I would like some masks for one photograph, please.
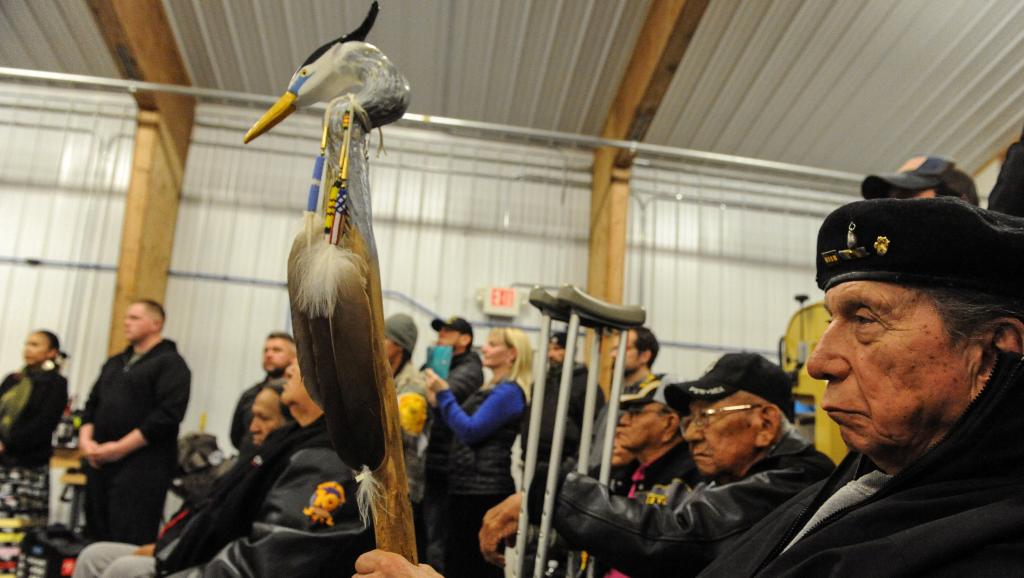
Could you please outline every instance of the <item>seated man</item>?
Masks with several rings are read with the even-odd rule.
[[[287,380],[284,375],[285,371],[296,355],[295,343],[291,335],[284,332],[272,332],[265,340],[262,356],[262,366],[265,372],[264,379],[250,387],[241,394],[233,415],[230,432],[230,439],[235,448],[241,451],[249,450],[252,444],[251,433],[248,429],[252,418],[252,407],[256,396],[265,387],[271,385],[282,387]]]
[[[683,421],[683,432],[692,458],[706,483],[669,501],[652,501],[650,495],[642,504],[609,494],[595,479],[570,473],[559,491],[554,519],[556,531],[576,549],[582,549],[629,576],[693,576],[718,555],[729,550],[742,533],[782,503],[831,472],[833,464],[798,435],[787,419],[792,407],[791,383],[781,369],[757,354],[738,353],[724,355],[707,374],[694,382],[671,384],[665,388],[665,398],[670,408],[689,414]],[[661,508],[644,507],[648,504],[664,504]]]
[[[790,382],[781,369],[757,354],[727,354],[703,377],[693,382],[667,385],[663,394],[668,406],[687,413],[684,435],[697,468],[706,480],[691,491],[666,494],[663,487],[648,475],[657,473],[657,461],[633,475],[632,497],[647,488],[642,500],[613,494],[592,478],[569,473],[557,496],[554,527],[574,548],[585,549],[604,565],[613,566],[618,573],[610,576],[693,576],[718,555],[729,551],[743,532],[791,497],[829,474],[833,464],[798,435],[785,416],[792,404]],[[356,569],[368,575],[424,577],[437,576],[429,568],[417,568],[385,553],[373,551],[358,559]],[[657,420],[662,409],[650,403],[638,411],[637,419]],[[535,490],[531,495],[531,511],[538,495]],[[627,425],[635,418],[623,418]]]
[[[655,381],[644,386],[636,393],[622,395],[620,399],[621,416],[617,425],[615,437],[616,447],[624,458],[613,456],[612,465],[616,466],[610,485],[612,494],[621,499],[635,502],[636,507],[641,510],[649,506],[672,506],[679,503],[700,480],[697,470],[681,435],[679,414],[666,404],[664,382]],[[508,538],[514,535],[517,528],[521,496],[517,494],[515,502],[508,500],[488,513],[480,533],[482,553],[496,549],[503,550],[503,545],[495,541],[495,534],[500,530]],[[539,522],[546,476],[542,467],[541,475],[536,476],[531,488],[530,505],[534,511],[533,522]],[[561,566],[565,555],[553,554],[548,557],[550,569],[555,564]],[[556,510],[554,524],[561,534],[559,515],[564,512]],[[526,568],[529,573],[533,566],[533,553],[529,552]],[[498,521],[497,512],[500,508],[505,512],[505,524]],[[501,563],[501,557],[492,553],[487,556],[489,561]],[[604,563],[601,575],[611,568]]]
[[[706,569],[707,576],[1019,576],[1024,555],[1024,445],[1019,443],[1024,392],[1024,260],[1024,220],[947,199],[883,200],[854,202],[838,209],[825,219],[818,236],[817,281],[833,319],[807,363],[810,375],[828,382],[822,406],[839,425],[842,437],[852,451],[828,480],[807,490],[755,526],[731,551]]]
[[[273,385],[266,385],[260,389],[253,401],[251,409],[252,415],[248,429],[251,436],[253,447],[260,447],[272,432],[294,421],[293,417],[282,399],[283,395],[283,386]]]
[[[293,577],[343,574],[351,567],[356,554],[372,546],[372,532],[361,524],[354,499],[355,485],[352,472],[333,452],[321,410],[310,398],[303,385],[297,363],[293,360],[287,371],[288,380],[281,398],[296,422],[271,433],[250,458],[240,462],[218,481],[209,499],[192,510],[184,507],[164,526],[156,543],[144,546],[107,542],[94,543],[81,552],[74,577],[138,577],[180,573],[188,576],[287,575]]]

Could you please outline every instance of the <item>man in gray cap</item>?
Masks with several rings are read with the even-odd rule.
[[[817,281],[832,319],[806,366],[812,377],[828,381],[822,407],[837,424],[851,451],[830,478],[802,493],[751,529],[734,549],[707,569],[707,576],[1019,576],[1024,549],[1024,445],[1018,442],[1024,423],[1024,299],[1024,220],[974,207],[950,198],[907,201],[888,199],[852,203],[836,210],[824,221],[818,236]]]
[[[385,353],[393,373],[398,400],[400,423],[403,437],[404,453],[410,496],[413,505],[417,531],[422,533],[421,509],[424,487],[427,420],[429,415],[424,377],[410,361],[417,342],[418,331],[412,318],[403,312],[387,317],[384,328],[385,342]],[[425,544],[425,536],[417,536],[417,544],[422,548]]]

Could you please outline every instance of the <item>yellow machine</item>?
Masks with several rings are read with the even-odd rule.
[[[809,421],[813,420],[813,435],[816,448],[837,463],[844,458],[848,450],[840,435],[839,428],[821,408],[821,400],[825,390],[826,382],[810,377],[806,368],[806,361],[818,343],[827,326],[829,317],[821,301],[800,308],[791,318],[784,336],[780,341],[780,358],[782,369],[792,375],[795,371],[797,376],[794,395],[798,401],[813,407],[813,418],[808,414],[798,414],[798,424],[810,425]],[[796,296],[802,306],[806,296]]]

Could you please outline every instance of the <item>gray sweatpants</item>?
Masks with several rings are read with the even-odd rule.
[[[76,563],[73,578],[151,578],[155,576],[155,558],[148,556],[137,556],[132,553],[138,549],[137,545],[115,542],[97,542],[86,547],[80,554]]]

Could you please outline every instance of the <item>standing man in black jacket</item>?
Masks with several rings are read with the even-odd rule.
[[[426,552],[428,561],[435,567],[443,571],[445,531],[449,506],[448,491],[448,466],[453,434],[440,417],[436,416],[432,422],[426,454],[426,469],[423,505],[423,514],[428,540]],[[482,362],[478,354],[472,350],[473,336],[472,326],[462,317],[452,317],[447,320],[434,319],[430,326],[438,333],[437,345],[452,346],[453,353],[447,382],[457,401],[461,404],[483,384]]]
[[[80,431],[80,447],[88,463],[86,495],[87,533],[91,538],[141,544],[151,541],[160,521],[166,493],[175,469],[179,426],[187,407],[190,390],[190,370],[172,342],[161,337],[165,316],[162,305],[148,299],[130,304],[124,319],[124,333],[131,345],[105,363],[87,401]]]

